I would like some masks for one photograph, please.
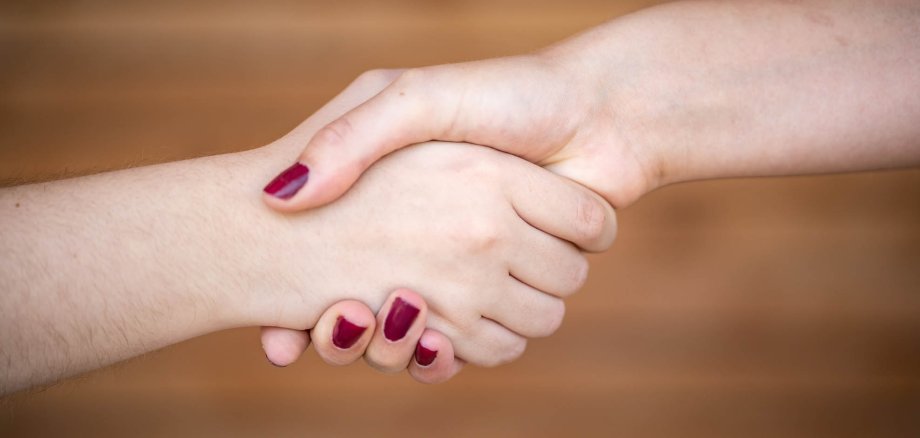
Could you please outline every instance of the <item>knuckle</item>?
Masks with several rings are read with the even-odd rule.
[[[561,325],[565,314],[565,305],[562,299],[554,299],[551,305],[543,312],[541,320],[534,337],[546,337],[551,335],[557,331]]]
[[[554,298],[550,303],[541,307],[539,312],[531,320],[531,326],[525,336],[535,338],[543,338],[551,335],[562,326],[562,321],[565,316],[565,304],[560,298]]]
[[[527,340],[521,337],[517,337],[514,342],[509,343],[504,350],[504,355],[500,357],[497,365],[503,365],[514,361],[522,356],[526,349],[527,345]]]
[[[451,323],[456,331],[460,333],[468,334],[475,333],[477,325],[481,320],[481,316],[478,312],[471,310],[464,310],[466,311],[457,312],[451,319]]]
[[[513,361],[521,356],[526,349],[527,343],[527,339],[519,335],[510,332],[499,337],[489,336],[481,336],[477,339],[475,348],[466,355],[467,359],[479,366],[490,368],[499,366]]]
[[[396,80],[400,85],[409,86],[418,84],[424,81],[428,74],[424,68],[410,68],[404,70],[400,72],[398,77]]]
[[[490,368],[500,366],[512,362],[520,357],[526,349],[527,343],[527,339],[523,337],[515,335],[512,339],[498,343],[497,345],[493,345],[491,349],[483,349],[491,352],[480,358],[479,365]]]
[[[494,352],[491,354],[486,354],[479,357],[476,361],[477,365],[487,368],[491,368],[499,366],[505,363],[502,359],[502,352]]]
[[[579,254],[575,267],[572,271],[570,289],[567,295],[572,295],[584,287],[589,277],[590,265],[586,257]]]
[[[383,88],[389,85],[401,75],[404,70],[402,69],[373,69],[364,72],[357,77],[356,82],[364,86],[375,88]]]
[[[463,232],[465,241],[469,249],[476,251],[487,251],[492,250],[499,246],[504,234],[497,222],[482,218],[469,221]]]
[[[471,162],[467,168],[471,176],[484,181],[501,181],[503,176],[507,175],[508,167],[502,160],[504,157],[493,155],[477,156],[471,153],[469,158]]]
[[[461,180],[467,183],[472,187],[494,190],[494,186],[501,186],[507,178],[508,166],[503,166],[501,161],[480,153],[481,151],[470,149],[458,155],[453,162],[446,165],[448,171],[455,172],[460,176]]]
[[[346,141],[353,131],[353,127],[348,118],[344,116],[328,124],[319,130],[314,136],[311,143],[321,145],[335,149],[344,146]]]
[[[577,203],[576,220],[575,226],[580,236],[587,242],[593,242],[599,240],[604,236],[607,226],[607,217],[605,208],[598,200],[586,195]]]

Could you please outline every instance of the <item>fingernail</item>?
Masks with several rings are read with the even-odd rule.
[[[308,180],[309,174],[309,168],[304,164],[297,162],[282,172],[277,176],[264,188],[264,192],[281,199],[288,199],[294,196],[305,184]]]
[[[391,341],[396,341],[402,339],[406,334],[419,313],[419,309],[400,298],[396,298],[391,307],[384,325],[384,334],[387,339]]]
[[[426,348],[419,342],[416,349],[415,358],[417,363],[422,366],[426,366],[430,365],[434,361],[437,356],[437,350],[430,350]]]
[[[342,316],[338,316],[332,337],[333,343],[336,346],[343,349],[349,348],[355,344],[358,339],[362,336],[367,327],[361,327],[350,322]]]

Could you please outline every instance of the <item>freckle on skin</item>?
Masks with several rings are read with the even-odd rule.
[[[404,96],[404,92],[400,92],[399,94],[400,96]]]
[[[18,201],[15,205],[16,208],[19,208],[20,207],[20,203]]]

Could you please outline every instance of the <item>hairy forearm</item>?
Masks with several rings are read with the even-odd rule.
[[[3,367],[0,395],[105,365],[202,334],[230,327],[274,322],[269,318],[273,296],[278,307],[288,304],[280,298],[290,286],[278,272],[273,252],[282,246],[270,229],[284,221],[259,203],[258,186],[266,176],[261,170],[278,165],[263,150],[166,164],[0,190],[0,248],[3,260],[0,266],[0,363]]]
[[[865,2],[861,1],[735,2],[700,1],[671,3],[619,19],[551,49],[549,53],[561,53],[576,60],[574,64],[598,72],[595,79],[602,91],[599,105],[610,105],[601,111],[613,113],[624,142],[646,161],[649,190],[664,184],[706,178],[800,174],[903,167],[920,163],[920,5],[913,1]]]

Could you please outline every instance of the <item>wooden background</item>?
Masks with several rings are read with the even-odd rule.
[[[254,328],[206,336],[38,393],[19,395],[0,403],[0,436],[292,436],[397,435],[594,436],[920,436],[920,170],[842,176],[696,183],[663,189],[620,213],[621,235],[613,251],[593,258],[591,283],[570,301],[567,321],[554,337],[533,342],[521,361],[496,369],[469,369],[447,385],[418,385],[405,376],[379,376],[362,363],[346,368],[327,368],[311,352],[298,365],[279,370],[266,364]],[[161,2],[117,1],[1,2],[0,7],[0,185],[253,148],[281,136],[367,68],[423,65],[511,54],[533,49],[653,2],[463,0],[196,2],[174,0]]]

